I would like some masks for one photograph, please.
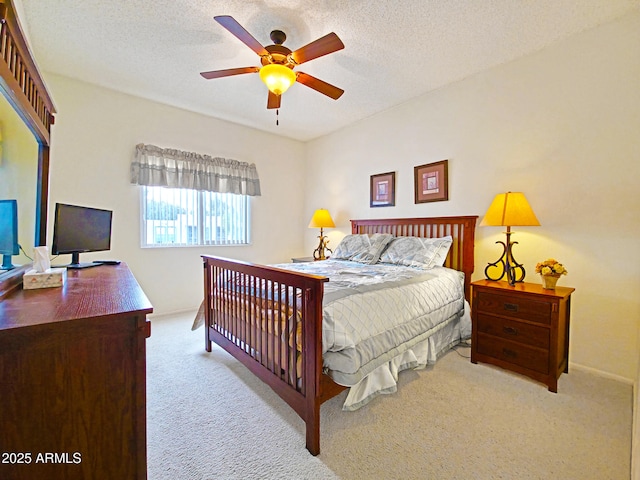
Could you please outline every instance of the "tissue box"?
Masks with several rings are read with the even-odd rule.
[[[36,289],[43,288],[60,287],[64,285],[67,275],[67,268],[51,268],[39,273],[34,268],[26,272],[23,277],[23,289]]]

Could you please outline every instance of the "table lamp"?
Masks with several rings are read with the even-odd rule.
[[[526,273],[523,265],[518,263],[513,256],[512,248],[515,243],[510,240],[512,226],[539,226],[540,224],[523,193],[519,192],[509,192],[496,195],[479,226],[506,226],[506,244],[500,241],[496,242],[502,244],[504,249],[501,257],[495,262],[489,263],[485,270],[486,278],[493,281],[500,281],[506,274],[509,285],[513,286],[517,282],[523,282]],[[491,276],[489,271],[498,268],[499,276]]]
[[[328,240],[326,238],[323,234],[323,228],[335,228],[335,225],[327,209],[317,209],[315,212],[308,226],[310,228],[320,228],[319,242],[319,246],[314,250],[313,255],[314,260],[324,260],[328,257],[325,256],[325,249],[332,253],[332,250],[327,247]]]

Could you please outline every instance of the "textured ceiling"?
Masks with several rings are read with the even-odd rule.
[[[334,131],[447,84],[539,50],[573,34],[614,19],[640,7],[639,0],[193,0],[14,0],[41,72],[51,72],[299,140],[306,141]],[[217,15],[231,15],[263,45],[270,45],[269,32],[278,28],[287,34],[285,45],[294,50],[332,31],[345,43],[345,49],[311,61],[296,68],[346,90],[337,102],[298,83],[283,95],[277,127],[274,110],[266,110],[267,91],[256,73],[205,81],[198,72],[258,65],[260,57],[212,19]]]

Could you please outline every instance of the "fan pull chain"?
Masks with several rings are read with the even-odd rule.
[[[279,121],[278,117],[279,113],[279,109],[276,109],[276,123],[277,127],[279,125]]]

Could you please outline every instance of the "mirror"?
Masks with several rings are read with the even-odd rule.
[[[46,245],[46,228],[47,220],[50,131],[54,120],[55,108],[25,40],[12,0],[0,0],[0,90],[2,94],[0,108],[0,148],[2,152],[0,162],[0,198],[18,199],[18,211],[19,242],[27,253],[33,252],[33,246]],[[22,275],[30,264],[27,257],[21,255],[12,257],[12,263],[24,265],[7,271],[0,271],[0,299],[22,283]]]
[[[38,144],[34,136],[3,95],[0,99],[0,200],[9,199],[16,199],[18,204],[18,240],[22,249],[19,256],[12,256],[12,263],[17,266],[28,264],[32,262],[25,254],[32,258],[36,235],[38,160]]]

